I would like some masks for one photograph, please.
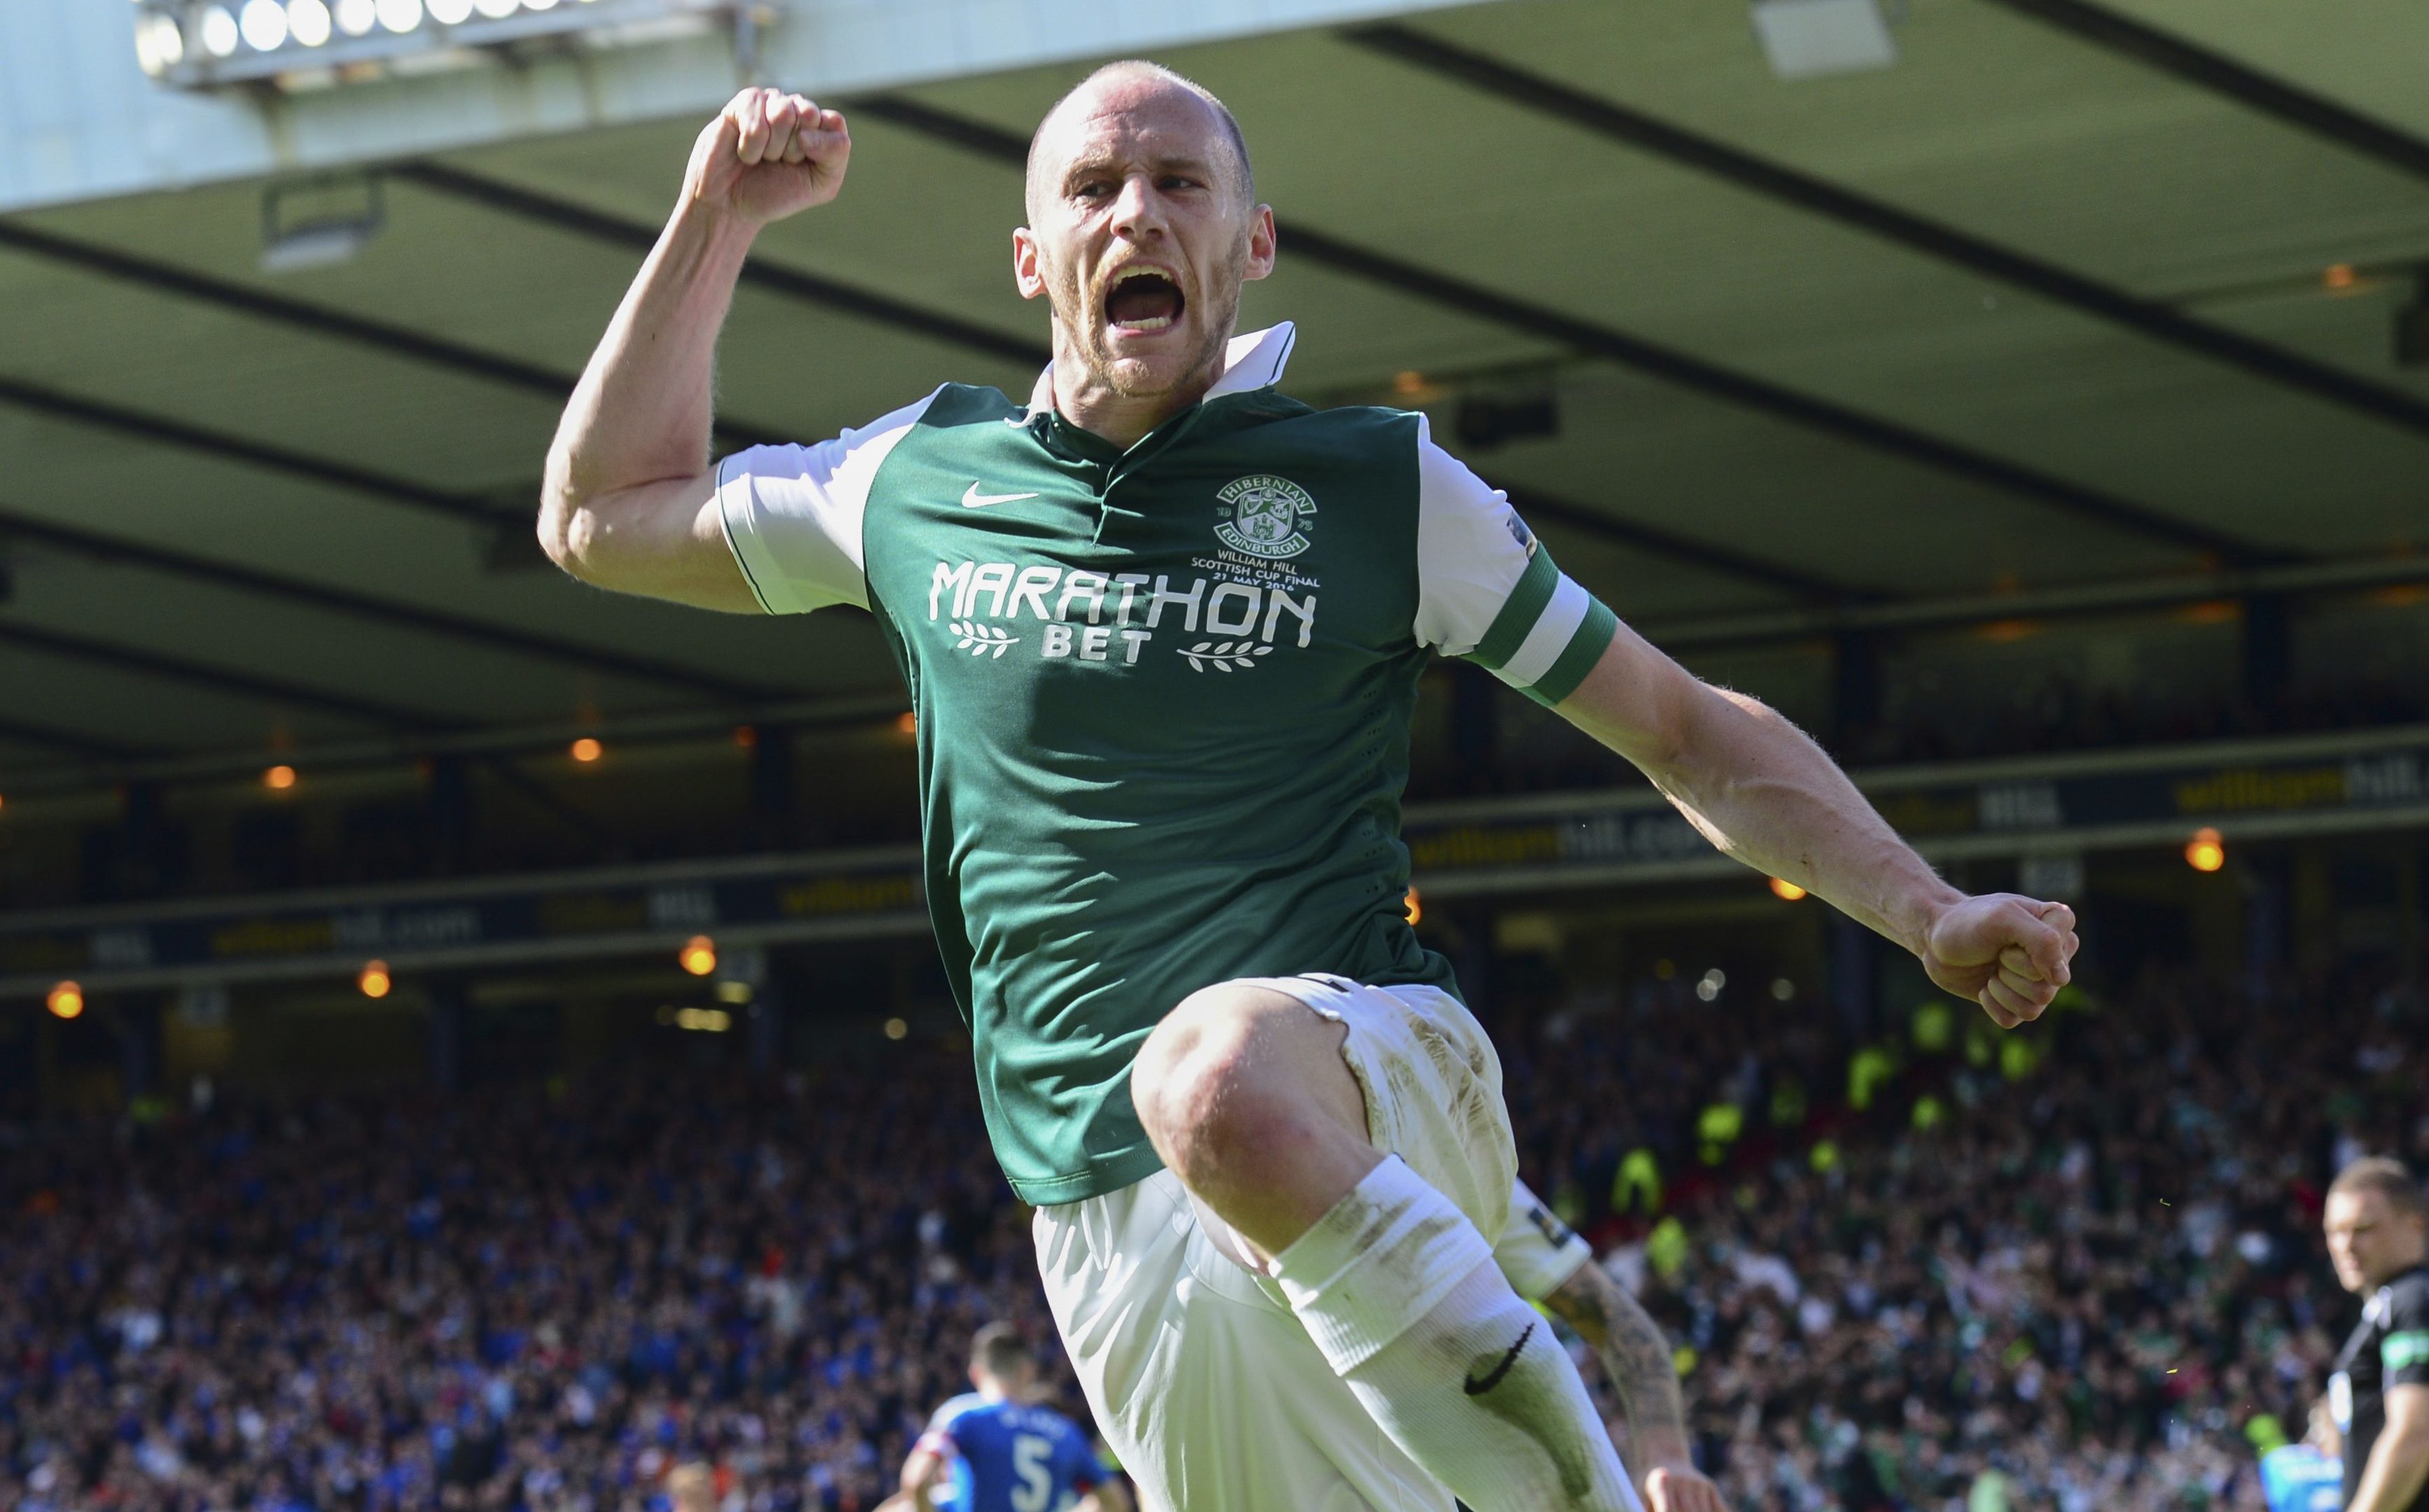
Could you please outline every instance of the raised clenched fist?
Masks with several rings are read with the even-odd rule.
[[[2074,915],[2068,906],[2003,893],[1964,898],[1942,912],[1930,927],[1921,956],[1930,978],[1945,990],[1975,1000],[2003,1029],[2039,1018],[2071,978],[2071,964],[2078,946]]]
[[[727,213],[754,228],[833,200],[840,189],[851,148],[844,117],[801,96],[771,89],[751,88],[741,90],[698,136],[686,173],[686,197],[709,209]]]

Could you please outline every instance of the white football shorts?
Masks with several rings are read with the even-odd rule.
[[[1455,1500],[1388,1438],[1334,1373],[1271,1280],[1241,1262],[1238,1241],[1165,1171],[1109,1194],[1038,1209],[1033,1222],[1042,1277],[1065,1346],[1101,1430],[1152,1512],[1450,1512]],[[1397,1154],[1495,1241],[1495,1257],[1522,1296],[1540,1301],[1584,1264],[1590,1252],[1519,1182],[1497,1056],[1480,1026],[1456,998],[1430,986],[1371,987],[1326,975],[1243,981],[1287,994],[1349,1028],[1343,1053],[1364,1093],[1370,1135],[1379,1150]]]

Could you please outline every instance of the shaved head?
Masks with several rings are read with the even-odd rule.
[[[1233,114],[1213,91],[1162,65],[1137,58],[1104,64],[1074,87],[1049,110],[1033,135],[1026,164],[1026,205],[1033,223],[1040,218],[1043,196],[1049,193],[1061,163],[1057,154],[1057,128],[1068,118],[1087,115],[1099,99],[1120,86],[1130,86],[1126,93],[1135,93],[1142,85],[1148,90],[1168,90],[1190,95],[1205,108],[1217,127],[1220,143],[1227,155],[1231,188],[1243,208],[1255,205],[1253,178],[1245,137]]]
[[[1037,128],[1028,156],[1026,225],[1014,229],[1014,275],[1022,296],[1049,303],[1055,356],[1050,394],[1065,417],[1125,447],[1203,394],[1221,373],[1246,282],[1268,276],[1274,262],[1275,235],[1271,211],[1256,202],[1242,134],[1231,112],[1208,90],[1158,65],[1132,59],[1100,67],[1055,105]]]

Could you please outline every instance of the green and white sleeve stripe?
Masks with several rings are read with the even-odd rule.
[[[1418,415],[1415,427],[1417,447],[1419,600],[1413,629],[1417,641],[1446,655],[1473,658],[1536,701],[1554,706],[1573,693],[1615,635],[1617,617],[1560,569],[1503,495],[1431,441],[1429,422]]]
[[[2381,1349],[2383,1368],[2388,1375],[2429,1361],[2429,1331],[2410,1330],[2389,1333],[2383,1339]]]
[[[1471,655],[1511,685],[1546,706],[1557,705],[1574,692],[1613,639],[1618,624],[1615,615],[1560,569],[1538,545],[1519,581]]]

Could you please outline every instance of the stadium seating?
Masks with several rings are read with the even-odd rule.
[[[712,1461],[728,1512],[873,1506],[929,1407],[957,1389],[967,1333],[996,1316],[1049,1338],[1024,1221],[985,1154],[963,1055],[907,1046],[882,1076],[846,1068],[766,1088],[692,1076],[485,1092],[446,1103],[398,1097],[226,1103],[149,1123],[54,1122],[13,1129],[1,1159],[0,1504],[45,1509],[657,1508],[672,1463]],[[2429,1158],[2420,997],[2357,981],[2246,992],[2160,977],[2101,1001],[2083,994],[2012,1043],[1958,1023],[1850,1028],[1800,1003],[1710,1004],[1649,979],[1621,1002],[1540,991],[1495,1005],[1527,1174],[1605,1246],[1677,1342],[1700,1453],[1742,1508],[1937,1506],[2003,1490],[2006,1505],[2115,1509],[2256,1504],[2247,1432],[2262,1415],[2296,1422],[2353,1308],[2325,1274],[2316,1236],[2321,1189],[2336,1161],[2367,1148]],[[1715,1102],[1746,1110],[1727,1150],[1697,1138]],[[1848,1107],[1846,1071],[1861,1056],[1891,1068]]]

